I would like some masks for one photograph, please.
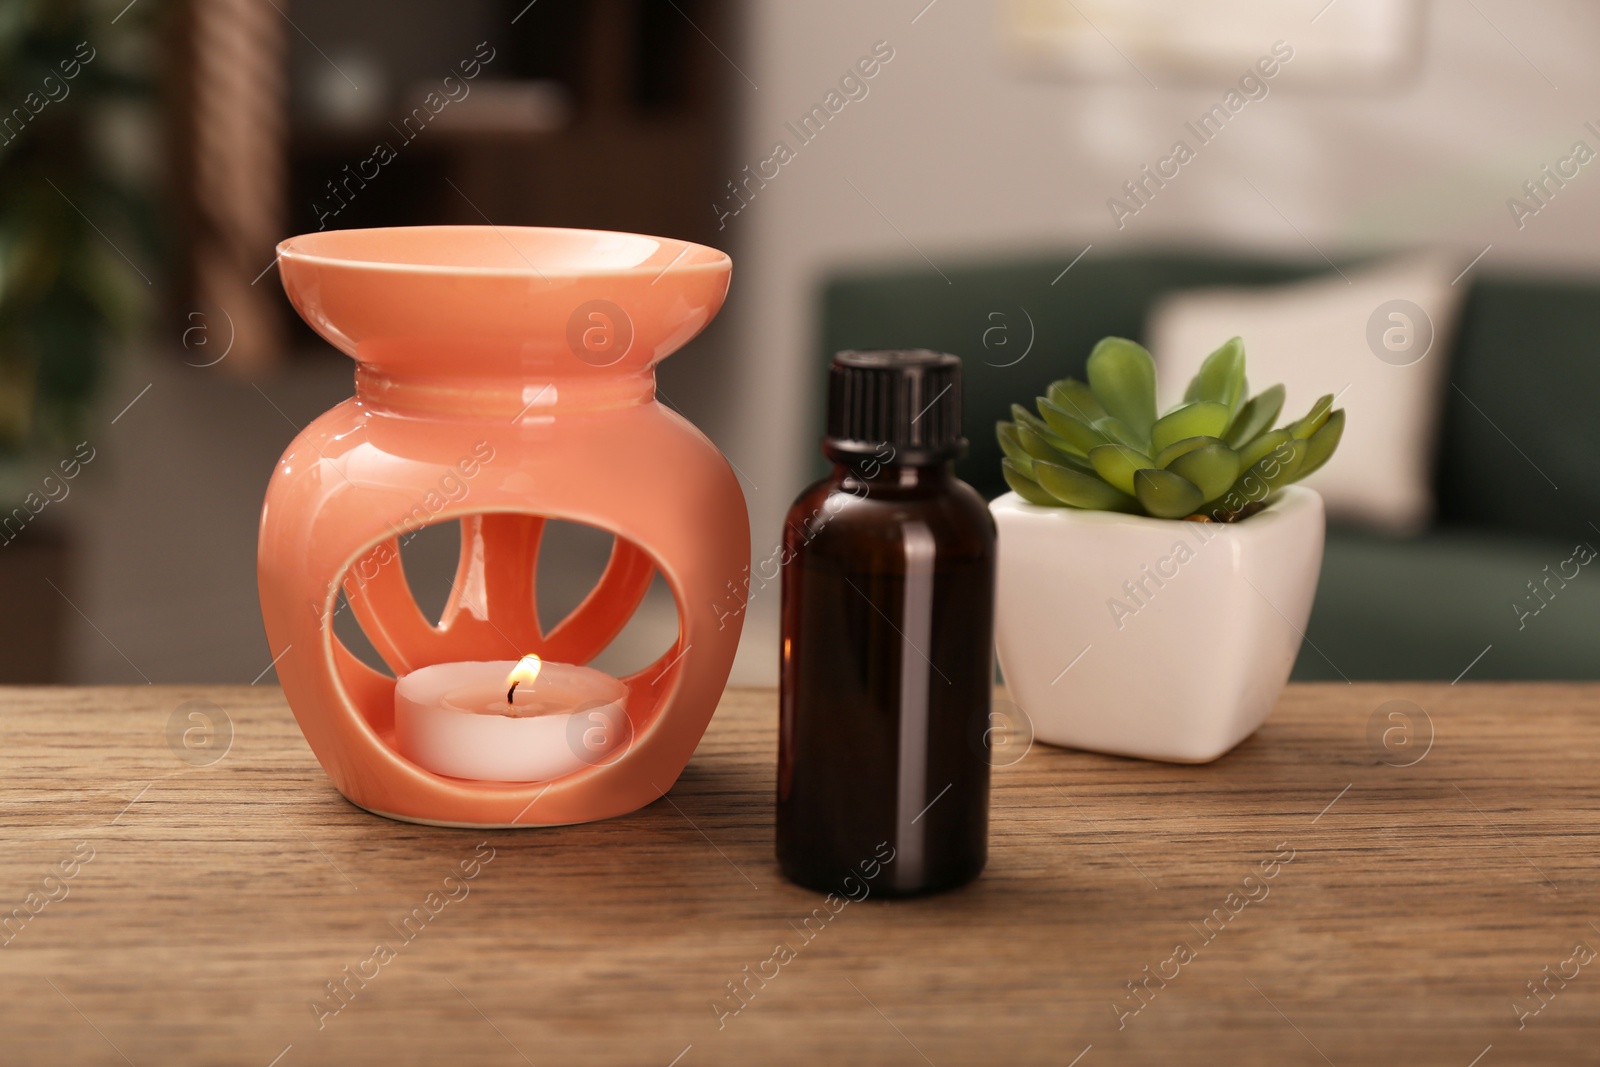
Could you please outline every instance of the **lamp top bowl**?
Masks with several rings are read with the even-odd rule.
[[[278,264],[285,289],[297,312],[325,339],[365,366],[386,374],[555,380],[641,374],[697,334],[721,308],[731,277],[731,259],[718,249],[676,239],[598,230],[485,225],[398,227],[322,231],[289,238],[278,245]]]

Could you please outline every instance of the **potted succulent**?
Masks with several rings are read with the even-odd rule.
[[[1243,343],[1234,337],[1207,358],[1179,404],[1158,417],[1154,363],[1146,349],[1124,338],[1105,338],[1089,356],[1086,381],[1054,381],[1032,411],[1014,404],[1014,421],[997,424],[1005,478],[1013,490],[990,504],[999,533],[996,632],[998,657],[1011,697],[1032,721],[1035,737],[1050,744],[1174,762],[1210,762],[1235,746],[1264,722],[1288,678],[1310,613],[1324,547],[1324,513],[1320,495],[1292,484],[1326,463],[1339,443],[1345,415],[1324,395],[1304,417],[1274,430],[1285,396],[1280,384],[1248,397]]]

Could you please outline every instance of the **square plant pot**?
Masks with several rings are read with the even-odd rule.
[[[1214,761],[1262,725],[1279,698],[1299,650],[1318,583],[1325,535],[1324,505],[1317,492],[1293,485],[1279,492],[1261,512],[1234,524],[1201,523],[1029,504],[1012,492],[990,504],[998,529],[997,654],[1011,698],[1031,720],[1036,739],[1055,745],[1157,760],[1193,763]]]

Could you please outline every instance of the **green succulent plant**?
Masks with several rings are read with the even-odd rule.
[[[1032,504],[1127,512],[1161,518],[1232,522],[1261,510],[1271,493],[1318,470],[1333,455],[1342,434],[1346,412],[1332,408],[1333,394],[1321,396],[1303,418],[1273,430],[1284,401],[1284,388],[1277,384],[1249,398],[1242,339],[1235,337],[1210,354],[1188,387],[1183,402],[1158,417],[1154,361],[1145,348],[1125,338],[1107,337],[1096,345],[1087,362],[1087,383],[1069,378],[1054,382],[1036,402],[1037,414],[1020,405],[1012,405],[1013,420],[997,423],[1004,478],[1017,494]]]

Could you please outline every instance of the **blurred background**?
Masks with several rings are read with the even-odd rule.
[[[752,515],[754,561],[772,555],[790,499],[820,471],[821,381],[835,348],[930,346],[958,353],[968,368],[966,477],[991,497],[1002,491],[992,423],[1081,366],[1094,339],[1112,332],[1144,340],[1175,375],[1234,332],[1244,334],[1255,387],[1286,380],[1291,410],[1336,391],[1353,427],[1322,486],[1334,518],[1321,590],[1297,678],[1600,677],[1600,579],[1587,564],[1600,540],[1600,240],[1600,7],[1579,0],[870,0],[455,0],[112,0],[0,1],[0,598],[0,682],[271,682],[255,587],[255,524],[272,466],[297,429],[352,392],[352,365],[294,317],[272,267],[277,240],[321,228],[434,223],[583,226],[670,235],[723,247],[736,263],[729,303],[706,333],[660,367],[661,396],[711,435],[737,469]],[[575,528],[558,539],[541,611],[573,604],[605,560],[606,538]],[[774,683],[777,586],[755,583],[734,683]],[[441,527],[407,545],[406,565],[425,607],[442,603],[455,559],[454,530]],[[672,640],[671,597],[657,588],[607,663],[639,665]]]

